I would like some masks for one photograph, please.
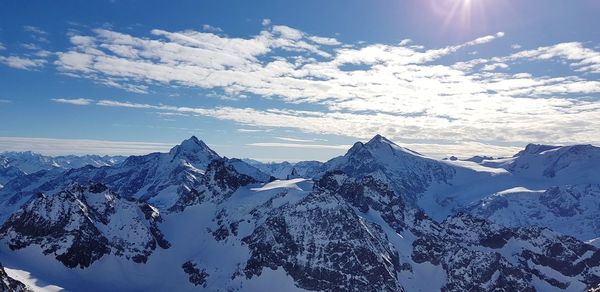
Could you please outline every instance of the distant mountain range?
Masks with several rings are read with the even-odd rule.
[[[272,163],[223,158],[194,136],[164,153],[125,157],[48,157],[28,152],[0,154],[0,263],[0,290],[41,290],[59,287],[72,291],[193,290],[222,291],[306,290],[355,291],[584,291],[600,284],[600,148],[591,145],[553,146],[531,144],[511,158],[476,157],[466,160],[429,158],[378,135],[366,143],[356,142],[345,155],[324,162]]]
[[[0,186],[5,183],[14,178],[43,170],[59,169],[63,170],[75,168],[80,168],[87,165],[91,165],[96,167],[105,166],[110,166],[118,164],[123,161],[126,157],[122,156],[105,156],[91,155],[79,156],[71,155],[50,157],[28,151],[26,152],[0,152]]]

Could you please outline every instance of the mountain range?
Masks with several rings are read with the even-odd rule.
[[[531,144],[510,158],[435,159],[400,146],[378,134],[367,142],[356,142],[345,155],[324,162],[268,163],[222,157],[194,136],[166,152],[126,157],[88,157],[50,158],[31,153],[0,155],[0,175],[4,180],[0,193],[0,281],[3,290],[74,291],[202,290],[213,291],[314,290],[337,291],[590,291],[600,284],[600,178],[600,148],[590,145],[556,146]]]

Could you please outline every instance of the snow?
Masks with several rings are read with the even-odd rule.
[[[183,212],[164,215],[160,228],[172,246],[168,249],[157,248],[149,258],[146,264],[138,264],[113,255],[106,255],[86,269],[68,269],[50,256],[43,256],[41,250],[34,246],[16,251],[10,251],[5,243],[0,244],[0,261],[13,271],[29,271],[31,279],[53,279],[52,285],[76,291],[83,287],[88,291],[142,291],[146,290],[177,291],[194,291],[200,289],[211,291],[227,291],[233,289],[244,291],[262,291],[275,288],[279,291],[299,291],[292,278],[282,270],[265,269],[260,277],[246,278],[242,271],[250,255],[247,247],[241,243],[241,238],[247,236],[262,222],[249,213],[269,201],[274,207],[297,202],[309,193],[314,182],[304,179],[276,180],[266,184],[256,184],[240,188],[226,201],[218,204],[207,202],[186,208]],[[238,235],[218,242],[211,233],[219,227],[214,220],[222,210],[226,213],[227,222],[239,222]],[[191,285],[181,266],[188,260],[194,261],[209,274],[205,287]],[[129,208],[117,205],[118,216],[112,219],[108,228],[117,237],[135,237],[134,232],[126,226],[121,227],[123,216],[128,217]],[[95,194],[97,200],[106,199],[104,195]],[[38,285],[48,285],[44,282],[39,281]],[[240,273],[236,278],[231,278],[235,273]],[[56,290],[37,290],[41,291],[58,291]]]
[[[35,292],[49,292],[62,291],[65,289],[55,285],[49,284],[49,283],[35,277],[29,272],[23,270],[17,269],[12,269],[4,266],[4,268],[7,274],[12,278],[26,285],[28,289],[29,289]]]
[[[596,238],[586,241],[586,243],[587,243],[596,247],[600,248],[600,237]]]
[[[292,189],[304,191],[309,191],[312,187],[312,181],[306,179],[300,178],[288,180],[276,180],[272,182],[266,184],[258,188],[253,188],[250,190],[257,192],[271,190],[280,188],[285,189]]]

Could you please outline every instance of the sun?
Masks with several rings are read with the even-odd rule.
[[[485,6],[487,1],[481,0],[433,0],[429,1],[435,14],[443,18],[443,25],[442,29],[446,29],[450,27],[465,29],[470,28],[473,24],[473,19],[476,17],[480,19],[485,16]]]

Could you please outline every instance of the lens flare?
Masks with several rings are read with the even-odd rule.
[[[442,29],[446,29],[450,26],[462,29],[468,29],[475,25],[478,25],[475,20],[484,21],[485,19],[485,6],[487,1],[483,0],[478,1],[472,0],[434,0],[429,2],[434,13],[435,14],[443,18],[443,24]]]

